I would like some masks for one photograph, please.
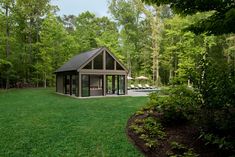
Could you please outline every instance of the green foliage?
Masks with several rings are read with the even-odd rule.
[[[197,92],[184,86],[179,86],[172,88],[169,92],[169,96],[163,97],[159,97],[158,93],[154,93],[150,95],[150,101],[149,105],[150,105],[154,106],[156,111],[163,113],[163,117],[162,119],[164,124],[171,124],[182,123],[186,121],[191,120],[193,113],[195,113],[198,109],[200,102],[199,96]]]
[[[194,1],[183,0],[173,1],[173,2],[169,0],[143,0],[149,3],[160,5],[164,5],[168,4],[176,13],[179,13],[185,15],[191,14],[195,14],[198,12],[202,12],[213,11],[213,15],[200,21],[201,22],[195,22],[195,24],[191,26],[191,30],[197,33],[207,32],[211,34],[235,33],[235,28],[233,27],[235,19],[234,9],[235,5],[233,0],[223,1],[214,0],[206,1],[200,1],[192,0]]]
[[[152,74],[152,45],[151,30],[149,20],[142,18],[142,11],[138,8],[133,0],[111,0],[109,4],[109,10],[112,17],[116,22],[120,31],[119,36],[119,43],[121,46],[119,50],[123,57],[124,62],[129,71],[129,74],[133,77],[143,74],[147,76]],[[142,41],[142,36],[146,38]]]
[[[71,58],[71,57],[80,52],[101,46],[107,46],[119,59],[123,59],[122,53],[120,52],[119,35],[118,29],[115,23],[110,20],[106,17],[97,17],[88,11],[77,16],[65,16],[64,18],[56,17],[55,12],[55,7],[50,5],[49,0],[35,1],[18,0],[16,1],[5,1],[0,1],[0,51],[1,59],[9,61],[12,65],[9,71],[5,66],[0,75],[0,87],[3,87],[7,79],[10,79],[10,83],[15,88],[17,83],[32,84],[32,86],[55,86],[55,77],[53,72]],[[8,6],[8,14],[4,15],[7,7],[4,6]],[[9,51],[5,51],[8,43]],[[9,35],[5,34],[8,29]],[[6,25],[9,26],[6,30]]]
[[[144,140],[146,146],[150,148],[154,148],[158,146],[160,144],[159,141],[164,139],[166,135],[161,124],[156,118],[151,117],[147,117],[143,119],[136,119],[130,127],[136,134],[138,134],[140,139]]]
[[[196,20],[206,14],[198,14],[194,16],[188,16],[184,18],[180,17],[181,16],[176,15],[169,19],[165,19],[165,26],[161,54],[162,52],[161,64],[161,68],[165,70],[165,73],[169,73],[168,79],[164,80],[165,83],[178,84],[185,84],[189,81],[194,82],[197,76],[196,73],[196,69],[199,63],[197,63],[200,59],[200,54],[204,49],[202,40],[203,36],[197,36],[191,32],[187,31],[188,32],[182,31],[185,27],[189,26],[193,21],[198,21]]]
[[[223,134],[231,135],[232,130],[234,130],[234,111],[235,98],[234,93],[235,89],[234,84],[235,80],[234,73],[234,67],[230,64],[235,61],[229,56],[223,52],[223,48],[226,44],[223,39],[217,38],[208,38],[207,36],[205,43],[208,47],[206,51],[204,52],[203,57],[201,61],[201,65],[199,69],[199,76],[203,76],[198,80],[198,85],[197,85],[202,97],[202,104],[200,112],[198,114],[198,125],[200,125],[204,131],[216,134],[214,135]]]
[[[135,115],[143,115],[144,113],[144,111],[140,110],[136,112]]]
[[[201,133],[199,138],[203,139],[205,141],[205,145],[211,144],[212,145],[217,145],[219,149],[228,150],[233,150],[234,148],[234,142],[235,141],[231,142],[231,139],[227,139],[227,137],[219,137],[216,135],[212,133],[208,133],[202,132]]]
[[[185,146],[184,145],[174,141],[170,143],[172,150],[176,153],[173,153],[167,154],[171,157],[198,157],[199,155],[194,152],[193,149],[189,149]]]
[[[1,59],[0,60],[0,67],[1,71],[6,70],[7,71],[12,67],[12,63],[8,61]]]
[[[184,145],[174,141],[170,143],[172,149],[181,150],[185,151],[187,149]]]

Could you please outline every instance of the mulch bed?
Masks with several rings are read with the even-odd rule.
[[[175,150],[172,150],[170,143],[173,141],[177,142],[186,146],[189,148],[193,148],[194,152],[195,152],[201,156],[199,157],[222,157],[220,156],[226,157],[227,155],[223,152],[222,152],[213,146],[206,145],[198,138],[199,136],[199,130],[193,126],[187,123],[178,125],[164,126],[166,137],[165,139],[160,141],[160,145],[156,148],[148,148],[143,140],[139,138],[139,136],[130,129],[131,124],[137,119],[143,119],[149,116],[149,115],[146,111],[145,114],[139,115],[134,115],[128,120],[126,128],[126,133],[130,140],[145,156],[150,157],[167,157],[169,153],[181,153],[179,152],[175,152]],[[155,113],[150,115],[156,117],[154,118],[159,118],[160,115],[157,113]]]

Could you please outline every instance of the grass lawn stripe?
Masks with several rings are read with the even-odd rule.
[[[143,156],[129,143],[125,133],[125,126],[128,119],[134,112],[144,105],[147,100],[145,97],[123,97],[88,99],[76,99],[55,94],[53,89],[28,89],[16,90],[12,90],[4,91],[0,91],[0,156],[13,156],[15,157],[30,156],[100,156],[134,157]]]

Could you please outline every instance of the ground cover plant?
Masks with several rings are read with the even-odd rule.
[[[143,105],[146,102],[147,98],[141,97],[121,97],[111,98],[89,99],[76,99],[55,94],[53,89],[24,89],[22,90],[16,90],[0,91],[0,156],[57,156],[125,156],[132,157],[143,156],[129,143],[125,133],[125,128],[126,122],[130,115]]]

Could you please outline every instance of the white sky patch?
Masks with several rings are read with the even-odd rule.
[[[60,11],[56,13],[59,15],[76,15],[76,16],[83,12],[88,11],[89,11],[95,14],[100,17],[103,16],[109,16],[108,13],[108,0],[51,0],[51,2],[53,5],[57,5],[60,9]]]

